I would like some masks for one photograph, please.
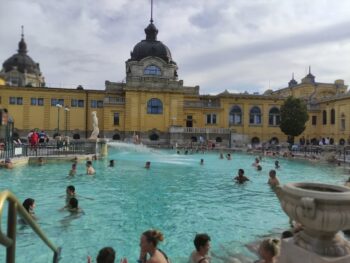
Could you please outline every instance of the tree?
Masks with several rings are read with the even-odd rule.
[[[300,135],[304,131],[306,127],[305,125],[309,118],[306,105],[303,101],[297,98],[291,96],[286,99],[284,103],[281,107],[281,119],[280,128],[282,132],[288,136],[288,142],[292,145],[294,142],[294,137]]]

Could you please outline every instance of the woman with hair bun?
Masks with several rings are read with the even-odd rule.
[[[275,263],[277,262],[277,258],[279,254],[280,246],[280,242],[278,239],[274,239],[270,238],[271,239],[266,239],[261,242],[259,249],[259,254],[261,258],[262,259],[255,262],[257,263]]]
[[[156,230],[149,230],[142,233],[140,240],[140,256],[138,262],[139,263],[169,263],[169,260],[166,254],[161,250],[157,248],[158,243],[164,240],[164,236],[163,235],[160,231]],[[149,254],[149,258],[147,258],[147,254]]]

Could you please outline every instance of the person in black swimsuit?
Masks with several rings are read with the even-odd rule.
[[[140,256],[138,262],[139,263],[169,263],[169,260],[166,254],[161,250],[157,248],[158,243],[164,240],[164,236],[163,235],[160,231],[156,230],[149,230],[144,232],[141,236],[140,241]],[[149,255],[149,258],[146,257]]]
[[[208,263],[210,262],[210,258],[208,255],[210,248],[210,242],[211,240],[208,234],[204,233],[200,234],[195,235],[194,244],[196,250],[192,252],[189,262],[192,263]]]

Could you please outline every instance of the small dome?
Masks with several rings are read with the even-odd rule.
[[[140,60],[149,56],[157,57],[163,59],[166,63],[177,64],[173,61],[172,60],[171,53],[168,47],[160,41],[157,40],[158,29],[155,26],[152,21],[151,22],[145,30],[146,35],[146,39],[136,44],[132,52],[131,51],[131,56],[130,61],[140,61]]]
[[[23,33],[22,36],[21,40],[18,45],[18,53],[12,56],[3,63],[3,69],[5,73],[11,71],[15,66],[19,72],[24,73],[38,74],[38,75],[42,74],[40,72],[39,64],[33,61],[31,57],[27,55],[27,46],[24,40]]]

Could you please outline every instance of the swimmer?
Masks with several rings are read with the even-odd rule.
[[[86,164],[86,171],[87,175],[93,175],[95,174],[95,170],[92,165],[92,162],[91,161],[87,161]]]
[[[256,167],[257,171],[262,171],[262,166],[261,165],[257,165]]]
[[[280,168],[279,161],[277,159],[275,162],[275,169],[276,169]]]
[[[220,153],[220,155],[219,159],[224,159],[224,157],[223,153]]]
[[[109,167],[114,167],[114,160],[110,160],[109,163]]]
[[[258,166],[260,162],[258,158],[255,158],[255,162],[251,165],[257,167]]]
[[[39,157],[38,160],[38,165],[40,165],[40,166],[44,164],[44,161],[42,157]]]
[[[84,212],[78,205],[78,200],[74,197],[70,199],[69,204],[67,208],[68,211],[72,213],[84,213]]]
[[[76,163],[73,163],[70,171],[69,172],[69,177],[74,177],[76,174]]]
[[[244,171],[243,169],[239,169],[238,172],[238,176],[234,177],[234,181],[235,179],[236,183],[241,184],[245,183],[246,181],[250,181],[248,177],[244,176]]]
[[[82,199],[82,198],[90,200],[94,200],[93,198],[81,196],[79,193],[79,197],[76,193],[76,190],[74,186],[72,185],[68,185],[66,189],[65,202],[65,206],[61,209],[59,210],[63,210],[66,209],[69,205],[71,199],[73,198],[77,198]],[[60,196],[63,197],[65,196]]]
[[[201,159],[200,161],[200,165],[204,165],[204,159]]]
[[[210,248],[210,242],[211,240],[209,236],[205,233],[201,234],[197,234],[193,242],[196,250],[192,252],[192,253],[189,260],[190,263],[208,263],[210,262],[210,258],[208,255]]]
[[[228,160],[229,160],[233,159],[231,158],[231,154],[229,152],[226,156],[227,161]]]
[[[111,247],[105,247],[100,250],[98,255],[96,258],[96,262],[99,263],[113,263],[115,262],[116,254],[115,250]],[[126,258],[122,258],[120,261],[120,263],[126,263],[128,262]],[[93,262],[91,257],[89,255],[87,263],[91,263]]]
[[[169,263],[169,260],[167,256],[164,252],[157,248],[158,243],[164,240],[164,236],[163,235],[160,231],[156,230],[148,230],[143,233],[140,238],[140,254],[139,258],[138,263]],[[147,255],[151,255],[150,256],[147,260]]]
[[[270,179],[269,177],[268,183],[271,187],[275,187],[279,185],[280,185],[280,183],[278,177],[276,175],[276,171],[274,170],[270,170],[269,175]]]
[[[7,158],[7,159],[4,160],[6,161],[1,161],[0,166],[0,167],[8,169],[12,169],[13,168],[13,164],[11,160],[12,159]]]
[[[280,248],[280,241],[277,239],[264,239],[260,245],[259,250],[260,260],[256,261],[256,263],[275,263],[277,262],[277,258],[279,254]]]
[[[145,164],[145,167],[143,168],[149,169],[151,164],[150,160],[149,162],[148,160]]]
[[[178,149],[177,154],[180,154],[180,151]]]
[[[34,220],[37,220],[37,217],[35,216],[34,209],[36,207],[35,202],[35,200],[31,198],[27,198],[23,203],[22,206],[23,204],[23,206],[29,214]]]

